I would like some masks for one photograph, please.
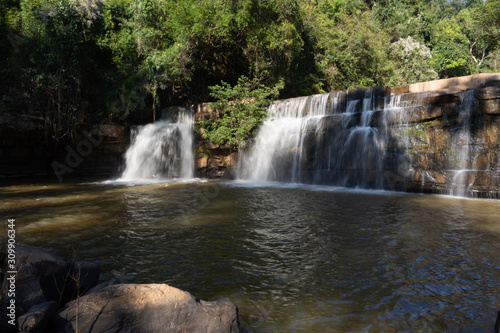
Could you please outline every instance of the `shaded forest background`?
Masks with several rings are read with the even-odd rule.
[[[266,87],[280,87],[280,99],[335,90],[384,85],[399,85],[484,72],[499,72],[500,63],[500,0],[171,0],[1,0],[0,9],[0,112],[39,112],[50,126],[50,137],[55,140],[70,139],[77,128],[108,118],[114,121],[145,115],[150,122],[158,110],[170,105],[185,105],[212,100],[209,87],[225,82],[233,86],[244,76]]]

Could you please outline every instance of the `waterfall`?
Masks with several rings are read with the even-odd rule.
[[[341,92],[330,93],[279,101],[270,106],[268,119],[261,127],[249,151],[244,152],[237,169],[237,179],[258,182],[267,182],[274,181],[281,182],[326,184],[340,186],[371,188],[382,188],[386,138],[379,96],[373,88],[365,91]]]
[[[121,180],[127,181],[131,180],[150,179],[168,179],[179,178],[184,179],[193,177],[194,169],[193,138],[193,119],[191,109],[186,112],[180,112],[176,115],[177,121],[163,120],[139,127],[132,131],[131,139],[132,143],[125,156],[126,162],[126,168],[122,175]]]
[[[240,150],[239,164],[236,169],[236,179],[259,183],[272,182],[313,184],[372,189],[386,189],[436,193],[472,197],[480,196],[499,197],[497,168],[498,164],[497,149],[499,134],[496,124],[497,106],[491,100],[495,99],[491,88],[460,90],[452,85],[444,90],[419,91],[416,87],[408,87],[360,89],[309,96],[277,101],[268,108],[268,118],[261,126],[255,137],[247,142]]]
[[[474,181],[472,175],[475,170],[472,160],[473,158],[471,148],[472,139],[471,138],[471,115],[474,99],[474,90],[470,90],[461,93],[459,96],[461,101],[462,106],[460,110],[458,121],[460,128],[455,137],[452,144],[452,148],[455,152],[455,156],[450,157],[456,160],[457,169],[453,170],[453,175],[451,187],[451,195],[458,196],[464,196],[471,195],[471,190],[470,189]]]

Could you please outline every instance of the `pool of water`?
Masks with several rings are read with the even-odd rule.
[[[400,331],[492,331],[500,300],[500,201],[467,199],[439,196],[351,190],[323,186],[254,184],[192,180],[179,183],[166,182],[144,183],[85,181],[58,183],[25,182],[21,184],[6,184],[0,187],[0,215],[5,219],[16,218],[17,242],[56,249],[68,259],[74,256],[99,263],[102,268],[102,281],[114,280],[133,283],[166,283],[188,291],[204,300],[228,299],[239,307],[241,324],[251,332]]]

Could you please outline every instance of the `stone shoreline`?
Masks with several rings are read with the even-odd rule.
[[[15,306],[15,315],[9,316],[10,311],[8,307],[12,298],[9,294],[9,270],[5,248],[1,252],[0,259],[1,273],[0,332],[61,332],[65,333],[74,332],[219,332],[244,332],[239,323],[238,308],[227,300],[208,302],[199,299],[187,292],[165,284],[114,284],[110,282],[98,284],[100,269],[98,264],[74,259],[68,262],[56,251],[16,243]]]

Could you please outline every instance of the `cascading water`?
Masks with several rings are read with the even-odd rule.
[[[340,130],[331,130],[322,136],[322,145],[327,149],[316,153],[315,174],[315,183],[323,183],[341,186],[382,189],[383,183],[383,175],[386,137],[380,110],[377,110],[377,99],[373,94],[373,89],[366,91],[362,98],[348,101],[345,113],[341,122]]]
[[[300,182],[298,172],[301,166],[299,162],[302,156],[302,147],[304,140],[304,133],[307,128],[308,122],[303,120],[311,120],[313,123],[317,116],[302,118],[308,110],[306,106],[309,98],[297,98],[274,104],[270,107],[269,111],[271,118],[263,124],[259,131],[255,144],[249,155],[238,165],[238,178],[246,179],[258,182],[277,181]],[[310,97],[313,99],[321,95]]]
[[[382,117],[377,117],[379,100],[371,88],[362,96],[355,95],[350,96],[344,92],[339,92],[292,99],[277,102],[269,108],[270,117],[261,127],[250,150],[244,154],[237,170],[237,179],[258,182],[267,182],[271,181],[301,183],[326,184],[340,186],[371,188],[382,188],[385,147],[386,140]]]
[[[255,138],[242,149],[236,173],[238,179],[260,183],[269,182],[303,183],[374,189],[421,191],[459,196],[481,196],[500,197],[495,188],[497,179],[490,169],[496,165],[494,153],[497,132],[494,127],[484,129],[484,124],[489,119],[476,117],[482,112],[481,92],[473,89],[454,93],[435,91],[413,93],[389,94],[382,88],[367,89],[316,95],[279,101],[270,106],[268,120],[264,122]]]
[[[472,184],[468,176],[474,171],[474,166],[472,162],[471,141],[471,116],[472,106],[474,99],[474,90],[469,90],[460,94],[460,99],[462,105],[458,121],[460,125],[460,129],[456,135],[453,144],[453,149],[455,152],[455,156],[451,157],[456,160],[457,169],[453,170],[453,177],[452,182],[451,195],[460,196],[466,196],[470,194],[470,187]]]
[[[374,88],[314,95],[275,102],[268,108],[269,118],[262,125],[254,139],[247,142],[240,152],[236,175],[237,179],[260,183],[267,182],[302,183],[361,188],[418,191],[466,196],[488,195],[499,197],[494,188],[496,179],[488,174],[491,164],[491,151],[485,135],[481,135],[482,118],[472,117],[479,114],[480,106],[474,90],[451,94],[435,91],[415,93],[388,94],[387,88]],[[192,113],[181,112],[176,108],[173,112],[180,112],[177,122],[162,121],[142,127],[138,131],[126,156],[127,165],[122,180],[181,178],[192,178],[194,169]],[[494,138],[496,132],[492,128],[488,135]],[[484,189],[494,187],[490,195]]]
[[[126,167],[120,180],[125,181],[147,179],[167,179],[178,178],[185,179],[193,177],[194,169],[193,138],[193,119],[192,114],[189,109],[188,112],[179,112],[177,116],[177,122],[163,120],[139,127],[132,135],[132,143],[126,154]]]

